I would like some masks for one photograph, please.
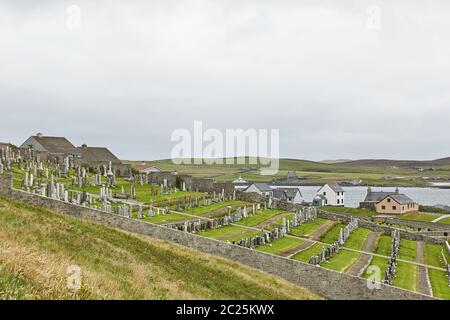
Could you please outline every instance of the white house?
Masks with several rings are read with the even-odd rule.
[[[277,188],[273,190],[273,198],[275,198],[279,200],[283,200],[289,203],[298,204],[302,203],[303,201],[303,197],[299,188]]]
[[[265,183],[253,183],[245,189],[244,192],[248,192],[248,193],[252,192],[260,194],[264,196],[268,196],[272,198],[274,189],[270,187],[271,186]]]
[[[326,184],[320,188],[317,193],[318,196],[321,196],[325,198],[325,205],[338,206],[345,206],[345,193],[344,189],[337,184]]]

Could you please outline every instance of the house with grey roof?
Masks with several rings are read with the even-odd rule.
[[[66,138],[62,137],[45,136],[40,133],[35,135],[28,138],[20,147],[22,149],[30,150],[31,154],[39,155],[40,159],[44,161],[51,160],[61,162],[66,158],[81,158],[81,152],[70,142]]]
[[[382,214],[397,215],[406,213],[419,212],[419,205],[413,200],[406,195],[399,192],[398,188],[393,192],[382,192],[384,191],[376,192],[372,191],[370,186],[367,191],[367,194],[363,202],[360,202],[360,207],[369,210]]]
[[[247,187],[244,191],[245,192],[251,193],[252,192],[260,194],[260,195],[272,197],[274,189],[268,184],[266,183],[253,183]]]
[[[103,166],[108,166],[110,162],[116,175],[121,176],[127,176],[131,175],[131,165],[125,164],[117,157],[107,148],[103,147],[91,147],[84,144],[76,149],[81,153],[81,158],[75,161],[76,165],[80,165],[87,166],[93,168],[97,168]]]
[[[316,196],[322,196],[319,198],[324,199],[325,205],[336,206],[345,206],[345,191],[342,187],[337,184],[326,184],[320,188],[317,192]]]
[[[273,198],[284,201],[294,204],[299,204],[303,202],[303,197],[299,188],[277,188],[273,190]]]

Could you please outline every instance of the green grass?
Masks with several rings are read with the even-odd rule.
[[[252,269],[231,261],[204,254],[178,245],[143,236],[137,236],[98,224],[78,219],[21,203],[0,198],[0,242],[9,249],[3,250],[0,260],[0,294],[2,298],[15,299],[187,299],[278,299],[319,298],[314,295],[281,279]],[[82,271],[82,289],[75,295],[67,291],[67,266],[78,265]]]
[[[331,244],[338,240],[341,228],[345,228],[345,225],[340,223],[338,224],[337,224],[333,227],[326,233],[320,237],[320,240],[323,242]]]
[[[282,254],[297,247],[301,244],[303,243],[303,241],[297,238],[285,237],[282,238],[274,241],[268,244],[257,246],[256,249],[267,253],[276,254]]]
[[[438,223],[446,224],[450,224],[450,217],[446,217],[448,218],[445,218],[441,220],[438,221]]]
[[[199,235],[211,238],[219,239],[232,238],[239,234],[241,234],[249,230],[245,228],[232,225],[228,225],[230,226],[225,226],[221,228],[213,229],[206,231],[199,232],[198,235]]]
[[[172,213],[168,214],[162,214],[156,215],[152,217],[145,217],[141,220],[157,224],[164,224],[173,222],[177,222],[185,220],[190,219],[190,217],[183,215],[175,213]]]
[[[323,245],[318,243],[316,243],[307,249],[300,252],[296,254],[291,258],[298,261],[306,262],[310,262],[309,261],[311,257],[320,253],[322,249]]]
[[[391,244],[392,238],[389,236],[385,235],[381,235],[379,239],[377,248],[375,249],[375,253],[381,255],[387,256],[390,257],[391,253]]]
[[[288,212],[284,211],[268,209],[264,210],[260,213],[253,215],[251,215],[246,218],[244,218],[238,222],[236,223],[238,224],[248,226],[252,226],[250,227],[256,226],[266,221],[267,220],[275,217],[273,223],[277,224],[283,220],[283,215],[284,217],[285,215],[287,220],[289,218],[290,214]],[[287,217],[285,214],[289,214]]]
[[[383,280],[385,275],[385,271],[388,265],[388,259],[376,256],[372,256],[372,258],[370,264],[366,269],[363,274],[362,277],[368,279],[370,276],[373,280],[373,277],[377,275],[373,274],[372,274],[368,272],[370,267],[374,266],[379,268],[380,273],[379,274],[380,278],[379,281]]]
[[[357,250],[362,250],[366,241],[368,237],[372,232],[371,230],[363,228],[357,228],[352,232],[347,240],[344,245],[346,247]]]
[[[334,270],[340,272],[345,272],[360,258],[361,254],[359,253],[343,249],[342,249],[334,256],[327,262],[321,264],[321,266],[325,267],[325,268]]]
[[[420,221],[430,222],[435,219],[439,217],[439,215],[429,214],[412,213],[408,213],[406,214],[400,215],[397,217],[404,219]]]
[[[290,233],[290,234],[303,237],[309,237],[319,228],[330,220],[325,219],[321,218],[316,218],[315,220],[306,222],[294,228],[291,228]]]
[[[185,212],[190,214],[197,215],[203,215],[219,210],[223,209],[224,215],[227,211],[226,207],[231,206],[231,207],[238,206],[242,206],[242,207],[249,204],[250,203],[238,200],[231,200],[233,201],[229,201],[214,203],[210,205],[192,208],[188,210],[185,210]]]
[[[418,270],[417,266],[412,264],[399,261],[396,269],[397,273],[396,277],[393,281],[393,285],[412,291],[417,291],[417,278]]]
[[[446,271],[442,271],[429,268],[428,270],[428,274],[434,296],[443,299],[450,300],[450,290],[448,276]]]
[[[448,275],[446,271],[442,271],[428,268],[428,275],[434,296],[444,299],[450,300],[450,291]],[[445,249],[442,245],[438,245],[434,244],[424,243],[424,253],[425,263],[432,266],[438,267],[445,268],[445,265],[441,257],[442,250],[443,251],[448,261],[450,261],[450,255]]]
[[[415,262],[417,261],[417,242],[415,241],[405,239],[401,239],[400,242],[400,246],[398,258],[404,260]]]
[[[378,213],[364,209],[335,206],[324,206],[320,208],[320,209],[325,211],[339,213],[350,214],[359,215],[370,216],[375,215]]]

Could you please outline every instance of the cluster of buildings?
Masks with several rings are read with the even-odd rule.
[[[34,158],[38,158],[42,161],[48,163],[63,163],[67,158],[75,166],[81,166],[95,168],[103,166],[107,166],[111,163],[117,176],[129,176],[132,172],[131,166],[124,163],[117,157],[106,147],[92,147],[85,144],[78,147],[74,146],[67,138],[63,137],[44,136],[43,134],[39,133],[30,137],[18,147],[9,143],[0,143],[0,149],[8,147],[14,152],[24,157]]]
[[[360,202],[360,208],[376,212],[380,214],[393,215],[397,215],[415,212],[419,212],[419,204],[404,194],[400,193],[398,188],[393,192],[374,191],[369,187],[364,201]],[[279,200],[283,200],[289,203],[300,204],[305,202],[299,187],[278,187],[272,186],[266,183],[252,183],[244,188],[241,186],[236,186],[246,192],[250,192],[257,193],[264,196]],[[324,184],[317,192],[311,204],[316,207],[327,206],[345,206],[345,191],[339,184]],[[234,182],[242,185],[246,182],[241,178]]]

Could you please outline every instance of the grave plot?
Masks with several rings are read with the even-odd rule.
[[[417,291],[417,285],[418,277],[417,279],[418,270],[417,265],[412,264],[400,261],[399,261],[396,268],[397,272],[396,276],[393,280],[392,284],[395,286],[406,289],[412,291]],[[400,253],[402,249],[401,247]]]
[[[254,230],[234,225],[229,225],[223,227],[206,231],[199,232],[198,235],[199,235],[220,240],[236,241],[244,237],[249,236],[255,232]]]
[[[198,207],[194,207],[190,209],[183,210],[183,212],[204,217],[208,216],[213,217],[219,217],[225,215],[225,214],[235,212],[238,207],[252,205],[252,204],[244,201],[238,200],[233,200],[227,201],[212,203],[207,205],[202,204]],[[228,206],[229,207],[232,207],[230,212]]]
[[[316,220],[306,222],[296,227],[291,229],[289,233],[293,235],[313,239],[319,239],[322,234],[326,233],[329,229],[333,227],[336,222],[334,221],[321,218],[314,219]]]
[[[281,225],[283,219],[289,219],[293,217],[293,214],[288,212],[279,210],[265,209],[259,213],[252,215],[250,215],[237,222],[237,224],[245,226],[263,228],[271,229]]]
[[[256,249],[264,252],[279,255],[285,256],[285,255],[290,253],[291,250],[295,250],[298,247],[304,243],[304,241],[298,238],[286,236],[282,238],[271,242],[271,243],[266,244],[257,246]]]
[[[428,277],[431,285],[432,291],[434,296],[437,297],[450,300],[450,294],[449,277],[448,272],[431,268],[428,268]],[[450,261],[450,253],[446,250],[444,246],[433,244],[426,243],[424,246],[424,253],[425,263],[428,265],[440,268],[446,268],[444,257],[448,261]]]
[[[399,258],[400,259],[415,262],[417,261],[417,242],[415,241],[405,239],[401,239],[400,243]]]
[[[307,263],[309,262],[312,256],[318,255],[322,251],[323,245],[324,244],[316,243],[308,247],[304,250],[297,253],[294,256],[290,257],[295,260]]]

